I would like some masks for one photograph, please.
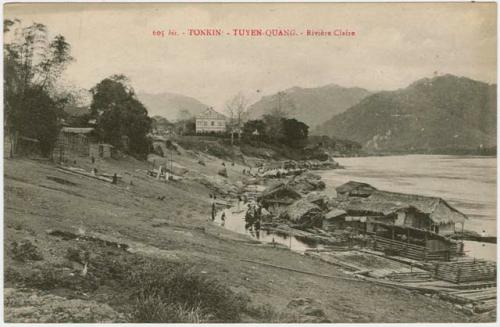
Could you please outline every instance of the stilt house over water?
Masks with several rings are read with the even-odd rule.
[[[463,229],[467,216],[451,206],[444,200],[438,197],[433,197],[374,190],[369,196],[360,198],[351,196],[345,207],[347,214],[345,220],[352,223],[356,228],[361,228],[365,232],[374,236],[376,249],[396,252],[400,255],[421,260],[447,260],[463,251],[462,245],[447,237],[452,234]]]

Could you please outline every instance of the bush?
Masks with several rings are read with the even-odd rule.
[[[131,319],[135,322],[194,322],[198,321],[211,322],[240,322],[240,312],[245,309],[247,300],[235,294],[224,285],[213,279],[195,272],[188,267],[183,265],[171,267],[156,263],[145,264],[141,271],[131,274],[130,282],[136,290],[134,294],[135,304]]]
[[[30,260],[36,261],[43,260],[43,256],[38,250],[36,246],[32,244],[29,240],[25,240],[20,243],[15,242],[15,241],[11,243],[12,256],[14,260],[24,262]]]
[[[204,315],[200,307],[190,307],[186,305],[185,306],[177,304],[166,303],[159,297],[150,296],[146,297],[142,296],[136,299],[135,308],[133,315],[133,321],[140,323],[159,323],[163,322],[178,323],[204,323],[209,321],[210,316]]]

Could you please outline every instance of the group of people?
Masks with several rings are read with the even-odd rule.
[[[245,229],[253,229],[257,231],[259,231],[261,227],[262,213],[263,207],[259,203],[251,202],[245,215]]]

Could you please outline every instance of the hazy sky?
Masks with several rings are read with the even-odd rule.
[[[450,73],[492,83],[496,81],[496,5],[480,3],[414,4],[319,4],[74,4],[54,3],[50,4],[9,4],[4,7],[6,18],[19,18],[26,24],[34,21],[46,24],[52,34],[63,34],[72,46],[72,53],[76,60],[67,70],[65,77],[80,87],[89,88],[110,74],[121,73],[129,76],[135,90],[151,93],[172,92],[192,96],[220,110],[227,99],[241,90],[255,101],[258,96],[295,86],[312,87],[333,83],[345,86],[358,86],[373,90],[398,89],[422,77],[430,77],[435,73]],[[285,37],[237,37],[224,35],[234,28],[294,29],[301,33],[307,29],[334,30],[338,28],[356,32],[356,37],[309,37],[305,36]],[[190,29],[223,28],[223,35],[218,37],[190,37],[182,34],[176,37],[153,37],[152,30],[176,29],[179,34]]]

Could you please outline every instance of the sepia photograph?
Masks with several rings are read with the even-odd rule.
[[[23,2],[3,4],[3,323],[183,323],[306,324],[455,323],[495,326],[497,313],[497,2],[243,3]]]

